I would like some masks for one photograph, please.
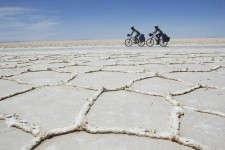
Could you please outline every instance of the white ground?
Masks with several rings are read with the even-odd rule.
[[[187,44],[175,45],[165,48],[158,47],[146,48],[115,46],[81,46],[66,48],[19,48],[1,49],[0,58],[0,150],[32,149],[49,150],[71,150],[75,149],[84,150],[135,150],[139,149],[166,150],[187,150],[191,149],[224,150],[225,144],[225,43],[214,46],[218,43],[214,43],[203,46],[199,45],[191,46]]]

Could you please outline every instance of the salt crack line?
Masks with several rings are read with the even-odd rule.
[[[0,120],[5,120],[5,121],[9,128],[10,127],[14,127],[23,131],[31,134],[35,137],[38,136],[41,131],[39,126],[33,123],[30,123],[26,121],[23,118],[22,120],[18,114],[14,114],[10,115],[3,114],[1,115],[0,116]]]
[[[76,74],[74,75],[69,79],[65,82],[65,84],[70,82],[75,79],[78,75],[79,74]]]
[[[99,89],[96,93],[97,94],[92,97],[93,98],[88,99],[87,103],[84,105],[79,114],[76,120],[75,125],[80,126],[82,125],[86,116],[90,110],[92,106],[93,106],[95,102],[98,98],[105,90],[105,88],[103,88]]]
[[[137,72],[133,71],[127,71],[117,70],[103,69],[100,71],[105,72],[110,72],[123,73],[134,73],[138,74],[146,72],[144,70],[142,71],[135,71]]]
[[[125,89],[125,91],[136,93],[146,95],[159,97],[163,97],[164,99],[164,96],[160,94],[151,92],[144,92],[137,90],[129,89]]]
[[[31,87],[32,84],[19,81],[13,78],[15,76],[12,76],[12,78],[6,78],[4,77],[0,79],[5,80],[15,82],[18,84],[23,85],[30,85]]]
[[[72,133],[77,131],[81,131],[81,126],[77,124],[75,124],[70,126],[54,129],[53,129],[49,131],[43,135],[41,136],[44,136],[40,139],[46,140],[44,139],[49,139],[49,138],[62,135]]]
[[[165,100],[169,102],[171,104],[175,106],[180,106],[180,103],[171,97],[171,95],[167,95],[165,98]]]
[[[3,78],[15,77],[19,75],[25,74],[31,72],[38,72],[51,71],[55,71],[50,68],[45,69],[47,70],[34,70],[28,69],[24,71],[22,71],[19,73],[8,75],[0,76]],[[57,72],[56,70],[55,72]],[[22,83],[21,82],[21,84],[22,84]]]
[[[182,137],[178,136],[176,136],[171,140],[173,141],[181,145],[182,145],[193,148],[193,149],[197,150],[201,150],[205,149],[206,146],[199,143],[189,138]]]
[[[220,69],[224,67],[221,66],[218,66],[211,68],[207,70],[188,70],[188,68],[187,68],[184,70],[177,70],[169,72],[169,73],[173,73],[186,72],[212,72]]]
[[[145,75],[138,78],[132,81],[127,85],[125,86],[129,88],[130,87],[137,82],[147,79],[154,78],[160,78],[168,80],[171,80],[179,82],[184,82],[173,78],[170,78],[162,75],[158,73],[153,74],[155,75]]]
[[[84,72],[84,74],[94,73],[97,72],[101,72],[103,68],[103,67],[98,68],[100,69],[92,70]]]
[[[66,86],[77,88],[80,88],[88,90],[97,91],[99,90],[97,89],[95,89],[91,87],[80,86],[76,85],[72,85],[68,84],[68,86],[66,83],[65,87]]]
[[[166,101],[169,103],[174,106],[180,106],[180,103],[174,99],[169,95],[165,96],[157,93],[144,92],[137,90],[125,89],[125,91],[132,92],[140,94],[152,96],[164,98],[162,99]]]
[[[194,91],[202,88],[206,88],[206,87],[200,84],[197,85],[191,88],[183,90],[184,91],[173,92],[175,93],[170,93],[171,96],[178,96],[190,93]]]
[[[75,66],[90,66],[88,65],[82,64],[74,63],[76,64],[67,65],[58,67],[58,69],[61,69]]]
[[[122,64],[115,62],[117,63],[111,64],[103,65],[104,67],[115,66],[136,66],[136,64]]]
[[[225,113],[217,111],[210,110],[204,109],[200,109],[188,106],[187,106],[183,105],[185,106],[181,106],[186,109],[191,110],[202,113],[213,115],[225,118]]]
[[[53,68],[46,68],[48,69],[44,69],[36,70],[28,69],[25,71],[18,74],[17,75],[29,73],[34,72],[45,72],[50,71],[58,73],[62,73],[67,74],[71,72],[58,71]],[[57,69],[57,68],[56,67],[56,69]]]
[[[41,136],[34,138],[30,143],[29,145],[25,145],[25,146],[20,149],[22,150],[34,150],[37,146],[41,144],[41,142],[47,139],[46,136]]]
[[[180,82],[184,82],[178,79],[167,77],[158,73],[156,73],[155,76],[156,77],[168,80],[170,80]]]
[[[172,108],[171,116],[171,120],[170,118],[171,123],[170,123],[171,125],[170,126],[172,135],[179,136],[180,134],[180,127],[181,121],[180,119],[182,115],[183,117],[184,113],[184,112],[182,108],[178,106],[174,106],[173,110]]]
[[[153,130],[142,129],[138,128],[127,129],[115,128],[107,128],[97,127],[93,127],[86,125],[84,128],[84,132],[86,132],[92,134],[122,134],[132,136],[143,137],[147,137],[153,139],[158,139],[172,141],[184,146],[190,147],[196,150],[202,150],[204,146],[200,144],[193,140],[175,135],[171,135],[170,133],[165,132],[161,133],[157,133]]]
[[[147,137],[161,139],[168,139],[169,135],[168,133],[165,133],[161,135],[159,134],[156,133],[158,132],[154,129],[150,129],[134,128],[129,128],[125,129],[119,128],[114,127],[114,128],[97,127],[89,126],[87,123],[83,128],[85,132],[92,134],[122,134],[141,137]]]
[[[26,93],[32,91],[36,89],[36,87],[31,87],[33,88],[30,88],[26,90],[14,93],[0,98],[0,101],[2,101],[12,97]]]

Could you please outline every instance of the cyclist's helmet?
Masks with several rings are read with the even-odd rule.
[[[154,26],[157,31],[159,28],[158,26]]]

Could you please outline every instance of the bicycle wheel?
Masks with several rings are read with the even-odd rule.
[[[143,47],[145,45],[145,41],[141,41],[143,42],[139,41],[138,44],[138,46]]]
[[[154,44],[154,40],[151,38],[147,40],[146,43],[147,46],[152,47]]]
[[[165,42],[162,40],[161,39],[159,45],[162,47],[166,47],[168,44],[168,42]]]
[[[126,39],[125,42],[125,46],[130,47],[132,44],[132,39]]]

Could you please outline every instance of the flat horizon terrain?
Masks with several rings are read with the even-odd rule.
[[[6,48],[28,48],[55,47],[64,47],[83,46],[123,46],[124,44],[124,39],[115,39],[111,40],[109,39],[107,40],[67,40],[43,41],[31,41],[11,42],[0,42],[0,50]],[[170,47],[171,46],[189,45],[187,46],[195,45],[225,45],[225,38],[181,38],[173,39],[173,37],[169,43]]]
[[[148,150],[224,150],[225,144],[225,39],[215,39],[175,39],[165,48],[157,46],[149,47],[141,47],[133,46],[128,48],[123,45],[123,40],[90,40],[68,41],[44,41],[0,43],[0,150],[16,150],[20,149],[27,150],[91,150]]]

